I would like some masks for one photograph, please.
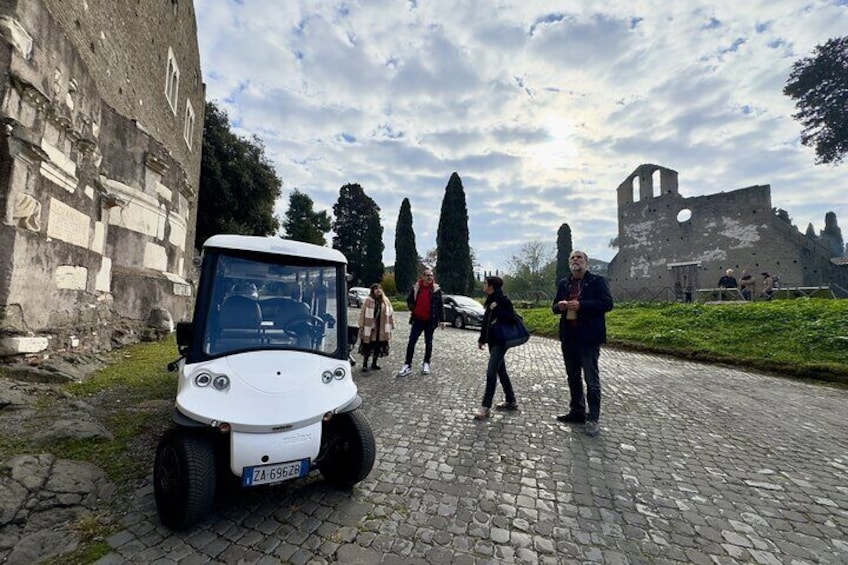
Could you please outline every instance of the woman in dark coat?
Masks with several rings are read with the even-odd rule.
[[[503,279],[496,276],[488,276],[483,283],[483,290],[487,297],[484,304],[485,312],[481,330],[478,340],[478,349],[482,349],[484,345],[488,345],[490,355],[486,375],[486,387],[481,406],[474,414],[474,419],[481,420],[489,418],[496,386],[499,379],[505,395],[505,401],[497,405],[494,409],[509,411],[517,410],[518,406],[512,385],[505,364],[506,346],[495,337],[494,325],[500,323],[515,323],[515,312],[511,301],[503,292]]]

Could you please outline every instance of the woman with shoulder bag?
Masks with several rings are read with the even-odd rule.
[[[490,355],[486,375],[486,387],[481,407],[473,414],[475,420],[489,419],[496,386],[499,379],[505,395],[505,401],[495,406],[496,410],[512,411],[517,410],[518,406],[512,385],[505,364],[506,345],[497,338],[494,329],[494,325],[499,323],[504,324],[515,323],[515,312],[511,301],[503,292],[503,279],[496,276],[487,276],[483,283],[483,290],[486,295],[484,319],[478,340],[478,349],[482,349],[484,344],[488,345]]]

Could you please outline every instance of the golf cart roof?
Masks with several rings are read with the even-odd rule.
[[[268,237],[237,235],[215,235],[206,240],[203,246],[205,250],[211,248],[241,250],[318,259],[336,263],[348,264],[345,256],[338,250],[313,244],[274,237]]]

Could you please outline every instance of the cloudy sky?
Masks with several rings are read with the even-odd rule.
[[[770,183],[773,207],[786,209],[802,233],[810,222],[821,231],[826,211],[836,212],[844,233],[848,233],[848,166],[815,165],[813,149],[801,145],[792,101],[781,93],[793,63],[830,38],[848,34],[848,0],[608,0],[604,2],[509,0],[368,0],[358,1],[195,0],[202,68],[208,98],[227,111],[236,133],[261,137],[285,187],[278,208],[281,219],[293,188],[310,195],[317,210],[331,210],[344,183],[359,183],[381,208],[387,266],[394,263],[394,230],[403,197],[410,198],[419,254],[434,248],[442,199],[451,172],[461,176],[468,204],[471,245],[482,269],[504,269],[527,241],[555,242],[559,225],[569,223],[575,246],[607,261],[617,252],[608,244],[617,234],[616,187],[641,163],[654,163],[679,171],[680,193],[687,197]]]

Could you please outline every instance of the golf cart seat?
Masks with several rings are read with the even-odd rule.
[[[220,351],[237,349],[254,345],[259,341],[262,315],[260,307],[256,300],[245,296],[234,295],[227,298],[222,304],[218,317],[218,324],[219,330],[214,349]]]
[[[226,299],[221,307],[219,322],[222,330],[259,330],[261,323],[262,316],[260,306],[254,299],[243,296],[234,295]]]
[[[307,317],[312,314],[308,305],[302,302],[295,300],[282,298],[277,300],[276,311],[274,317],[274,323],[275,327],[283,328],[289,322],[295,319]]]

